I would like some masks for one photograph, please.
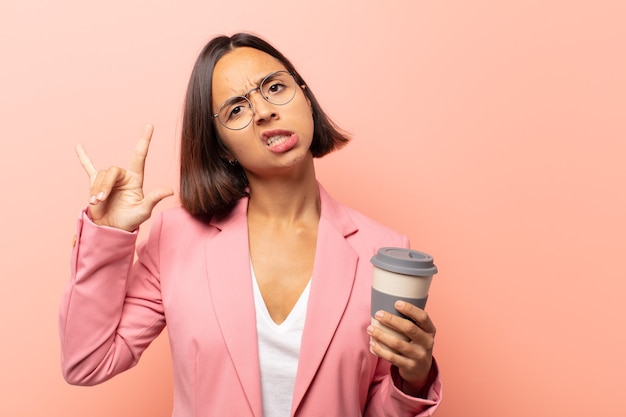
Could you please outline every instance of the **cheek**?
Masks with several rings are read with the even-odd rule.
[[[312,135],[314,127],[314,123],[312,109],[309,104],[308,100],[303,100],[299,105],[298,114],[301,114],[302,127],[309,131]]]
[[[239,160],[246,159],[246,154],[254,153],[256,148],[255,145],[258,141],[260,143],[256,138],[256,134],[254,130],[243,129],[245,130],[230,132],[223,137],[222,142],[230,157],[235,158]]]
[[[315,122],[312,113],[308,113],[307,120],[307,126],[311,136],[311,141],[312,139],[314,134],[314,130]]]
[[[309,116],[307,119],[309,126],[310,132],[312,137],[314,132],[314,127],[315,123],[314,122],[313,115],[311,114],[309,114]]]
[[[218,131],[218,135],[217,135],[219,143],[220,153],[221,156],[226,159],[231,159],[235,158],[238,159],[237,155],[239,154],[241,146],[236,144],[241,143],[235,139],[237,138],[232,138],[232,134],[228,133],[224,134]]]

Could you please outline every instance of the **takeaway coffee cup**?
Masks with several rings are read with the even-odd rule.
[[[406,340],[406,337],[379,323],[374,317],[375,311],[382,310],[410,319],[411,318],[402,315],[395,309],[394,305],[397,300],[402,300],[423,309],[425,307],[433,275],[437,273],[437,268],[432,257],[426,253],[404,248],[384,247],[378,250],[377,254],[372,257],[371,262],[374,266],[373,273],[371,304],[371,319],[372,325],[377,326],[388,332],[396,335]]]

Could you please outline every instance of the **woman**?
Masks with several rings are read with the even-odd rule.
[[[153,129],[147,125],[128,170],[115,167],[98,172],[80,146],[77,154],[91,182],[89,206],[81,216],[72,262],[72,277],[61,306],[60,325],[64,376],[69,383],[84,385],[97,384],[135,365],[143,351],[168,324],[175,382],[173,416],[431,416],[439,402],[441,388],[432,356],[435,328],[425,311],[407,304],[398,304],[396,309],[416,323],[382,311],[377,320],[407,335],[409,343],[369,325],[369,302],[372,270],[369,260],[380,246],[408,246],[408,239],[335,202],[316,181],[314,159],[342,146],[349,140],[332,124],[292,64],[268,43],[248,33],[216,38],[207,44],[197,61],[188,87],[183,124],[181,158],[181,208],[168,209],[155,218],[148,238],[139,248],[134,265],[136,232],[158,202],[174,193],[165,187],[144,195],[142,189],[144,166]]]

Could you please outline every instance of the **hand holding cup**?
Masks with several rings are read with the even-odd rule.
[[[409,395],[420,395],[422,389],[426,385],[431,372],[432,362],[432,352],[436,330],[428,314],[424,311],[432,278],[437,271],[431,256],[425,253],[403,248],[388,248],[381,248],[371,261],[374,266],[373,271],[371,315],[371,325],[367,328],[370,339],[370,349],[372,353],[388,361],[397,367],[403,382],[402,390]]]

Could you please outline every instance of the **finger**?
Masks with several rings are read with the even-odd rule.
[[[91,195],[90,200],[90,204],[95,204],[106,199],[117,182],[125,178],[126,171],[118,167],[112,167],[107,170],[98,172],[90,191]]]
[[[95,177],[91,181],[90,196],[89,203],[93,205],[97,204],[104,195],[104,194],[101,190],[103,181],[106,175],[107,171],[104,170],[97,172]]]
[[[401,360],[401,356],[395,352],[389,347],[384,344],[383,342],[376,338],[372,337],[370,340],[370,351],[377,356],[395,365],[397,365],[398,360]]]
[[[93,163],[89,157],[81,144],[77,144],[75,150],[79,160],[81,164],[91,180],[95,178],[97,174],[97,170],[95,168]]]
[[[418,365],[419,367],[418,361],[416,360],[395,352],[379,342],[373,340],[370,344],[370,350],[377,356],[387,361],[393,365],[401,369],[411,373],[415,373],[419,372]]]
[[[154,207],[161,201],[166,198],[172,196],[174,193],[171,188],[159,188],[148,193],[144,198],[143,204],[145,205],[150,213]]]
[[[428,333],[435,334],[436,332],[436,328],[434,324],[431,320],[429,316],[424,310],[417,307],[409,303],[404,302],[399,300],[394,305],[397,311],[402,314],[412,319],[416,325],[424,331]]]
[[[409,341],[405,340],[376,326],[369,325],[367,331],[370,336],[370,348],[373,353],[397,366],[409,370],[417,364],[417,363],[430,360],[434,339],[432,335],[428,335],[422,332],[426,337],[421,342]]]
[[[145,162],[149,148],[150,143],[153,131],[153,125],[147,124],[142,132],[141,137],[136,146],[132,160],[130,166],[129,171],[139,174],[143,176],[145,166]]]
[[[409,340],[415,343],[426,345],[432,344],[431,340],[434,338],[434,333],[432,334],[427,332],[414,322],[406,318],[403,318],[385,311],[377,311],[374,317],[382,324],[405,336]],[[398,350],[399,344],[388,336],[382,333],[380,337],[382,343],[395,350]],[[399,342],[401,339],[394,337]]]
[[[372,349],[375,344],[379,348],[371,350],[381,350],[381,352],[373,352],[389,361],[390,358],[390,354],[398,354],[398,348],[401,348],[403,343],[409,343],[402,339],[396,334],[390,333],[389,329],[383,329],[376,325],[369,325],[367,331],[370,337],[370,345]]]

